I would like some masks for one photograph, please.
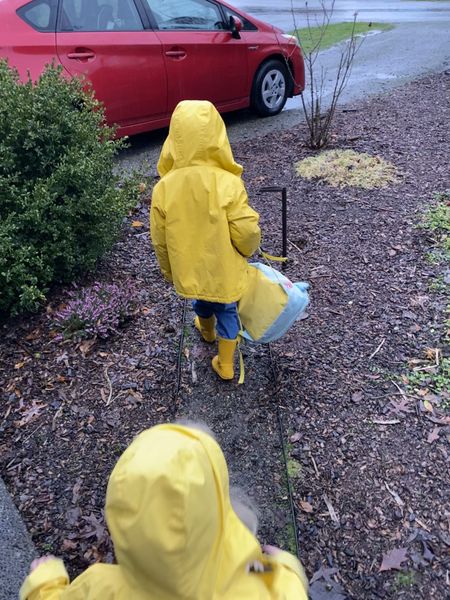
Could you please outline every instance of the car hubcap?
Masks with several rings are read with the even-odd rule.
[[[262,99],[265,105],[270,109],[276,109],[283,101],[285,96],[286,84],[283,74],[278,70],[275,69],[268,72],[263,79],[262,88]]]

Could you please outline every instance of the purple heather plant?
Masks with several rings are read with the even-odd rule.
[[[131,282],[127,281],[121,285],[96,282],[92,286],[85,288],[76,288],[68,293],[69,299],[62,310],[54,315],[54,325],[62,332],[55,340],[60,340],[65,338],[84,339],[97,337],[105,339],[116,333],[121,324],[132,316],[135,306],[135,291]]]

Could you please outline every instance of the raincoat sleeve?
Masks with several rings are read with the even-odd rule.
[[[231,240],[233,245],[242,256],[249,257],[256,251],[260,244],[261,233],[258,225],[259,217],[258,213],[251,208],[248,204],[248,199],[246,191],[242,182],[241,182],[235,199],[228,205],[227,214]]]
[[[161,188],[157,185],[154,190],[152,198],[152,202],[150,214],[150,228],[151,238],[158,262],[163,275],[168,282],[172,282],[172,276],[170,263],[168,255],[166,240],[166,226],[165,228],[166,216],[161,204]]]
[[[20,600],[59,600],[65,590],[69,585],[69,577],[62,561],[58,559],[51,559],[37,567],[32,573],[28,575],[21,587],[19,596]]]
[[[278,600],[308,600],[308,582],[301,563],[294,556],[287,552],[282,552],[271,557],[271,561],[273,568],[273,572],[271,585],[272,593],[272,598]]]

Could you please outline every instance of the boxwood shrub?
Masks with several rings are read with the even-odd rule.
[[[123,142],[114,139],[114,129],[105,126],[103,108],[87,85],[77,79],[66,80],[58,67],[48,66],[37,82],[20,82],[17,72],[0,60],[0,314],[13,314],[38,308],[52,284],[71,281],[80,274],[94,268],[98,259],[111,247],[119,232],[124,216],[134,200],[134,186],[120,185],[113,169],[115,156]]]

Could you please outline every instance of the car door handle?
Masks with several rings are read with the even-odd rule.
[[[180,59],[186,57],[186,52],[183,50],[171,50],[165,52],[165,55],[171,58],[176,58]]]
[[[82,52],[78,52],[68,53],[67,56],[69,59],[73,59],[84,60],[95,58],[95,53],[94,53],[90,51],[84,51]]]

